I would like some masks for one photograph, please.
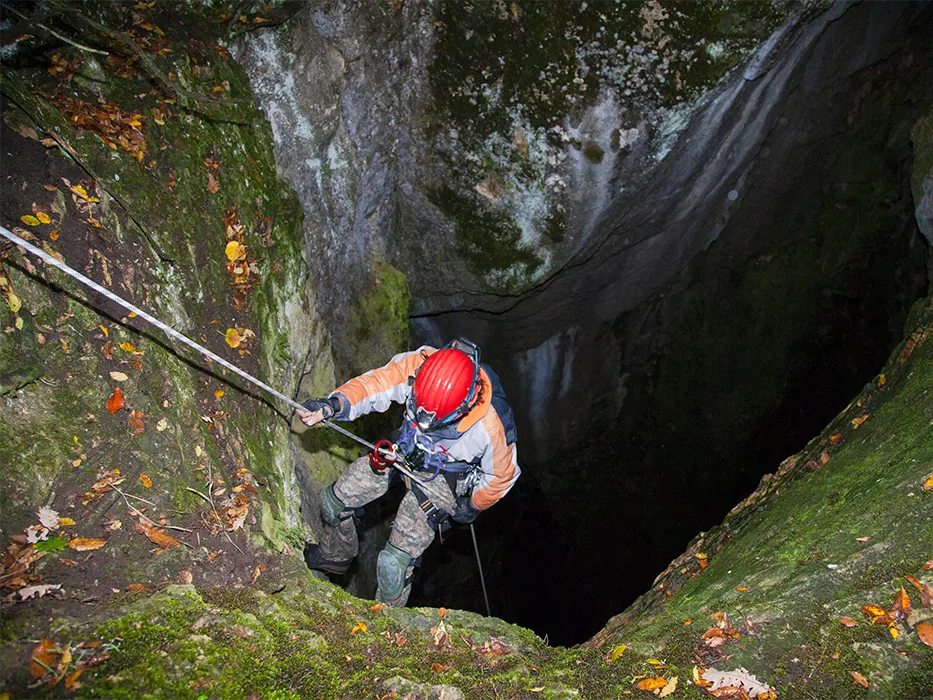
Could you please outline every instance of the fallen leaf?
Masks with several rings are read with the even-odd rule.
[[[627,648],[627,645],[623,644],[614,648],[607,659],[606,659],[608,663],[612,663],[620,657],[621,657]]]
[[[922,489],[925,491],[933,491],[933,474],[931,474],[924,482],[922,485]]]
[[[232,262],[247,255],[247,251],[245,246],[236,240],[231,240],[226,244],[225,253],[228,259]]]
[[[819,456],[819,463],[824,466],[831,460],[830,456],[827,451],[823,451]]]
[[[134,410],[130,413],[129,424],[132,429],[132,435],[138,435],[144,433],[144,423],[143,421],[144,415],[142,411]]]
[[[108,373],[112,379],[119,382],[123,382],[128,380],[128,375],[122,372],[116,371],[112,371]]]
[[[923,607],[930,607],[933,603],[933,589],[930,585],[924,584],[914,577],[907,574],[904,578],[919,591],[920,602]]]
[[[166,430],[168,426],[168,422],[165,418],[161,418],[157,423],[156,428],[158,432],[162,432]]]
[[[675,692],[677,688],[678,678],[677,676],[673,676],[661,690],[658,697],[665,697]]]
[[[894,623],[891,623],[888,628],[889,632],[892,637],[892,639],[897,639],[899,635],[899,633]]]
[[[857,621],[852,618],[847,616],[839,617],[839,622],[844,626],[849,628],[857,626]]]
[[[68,547],[77,551],[82,551],[95,550],[100,548],[107,544],[106,540],[90,538],[76,538],[68,541]]]
[[[151,478],[146,475],[145,473],[141,473],[138,480],[142,483],[145,488],[152,488],[152,482]]]
[[[168,549],[179,546],[180,542],[176,539],[168,535],[164,534],[164,530],[150,525],[141,519],[136,525],[137,530],[146,535],[148,539],[162,549]]]
[[[895,593],[894,604],[894,609],[908,615],[909,615],[911,610],[911,605],[909,597],[903,586]]]
[[[227,344],[232,348],[237,348],[241,344],[242,340],[236,328],[229,328],[226,332],[225,337]]]
[[[830,435],[829,439],[832,443],[836,444],[840,442],[842,438],[842,437],[841,433],[835,433],[831,435]]]
[[[439,663],[434,662],[431,667],[433,672],[433,673],[438,674],[442,673],[444,670],[444,666]]]
[[[31,215],[24,215],[20,217],[21,222],[28,226],[38,226],[41,224],[40,220],[35,217]]]
[[[921,641],[928,646],[933,647],[933,624],[928,621],[923,621],[918,624],[915,629]]]
[[[438,609],[438,616],[442,618],[446,616],[447,612],[446,608],[442,607]]]
[[[666,686],[668,681],[661,677],[650,677],[638,682],[637,687],[642,690],[646,690],[650,691],[662,688]]]
[[[887,613],[887,611],[875,605],[868,604],[861,607],[861,611],[872,619],[872,624],[890,624],[891,620]]]
[[[61,584],[57,584],[53,585],[40,585],[30,586],[19,589],[16,593],[20,598],[21,602],[35,597],[40,598],[52,591],[61,590],[62,586]]]
[[[256,581],[263,572],[267,570],[267,563],[260,563],[255,566],[251,579],[254,584]]]
[[[69,517],[60,517],[58,524],[59,527],[70,526],[75,525],[75,521]]]
[[[884,386],[886,383],[886,375],[882,373],[879,377],[878,383],[879,387]]]
[[[193,583],[193,576],[190,570],[185,569],[180,571],[176,577],[177,582],[189,585]]]
[[[105,337],[109,337],[109,329],[102,325],[98,325],[99,329],[101,330]]]
[[[139,583],[134,583],[126,586],[125,589],[127,591],[134,592],[139,591],[146,590],[146,585]]]
[[[34,679],[39,679],[43,677],[48,673],[48,669],[54,669],[57,665],[56,657],[60,656],[61,651],[53,641],[47,638],[43,638],[33,649],[30,660],[30,673]]]
[[[646,658],[646,663],[650,664],[650,665],[658,667],[662,667],[666,665],[662,661],[652,658],[648,658],[647,660]]]
[[[869,541],[869,537],[859,537],[855,539],[857,540],[856,541],[863,543],[865,543]]]
[[[869,418],[868,414],[863,415],[851,420],[851,424],[852,424],[854,428],[857,428]]]
[[[857,672],[853,671],[851,673],[854,683],[863,687],[864,688],[868,688],[869,684],[868,680],[861,674]]]
[[[219,389],[214,392],[215,399],[219,399],[223,397],[225,392],[221,389]]]
[[[111,396],[106,402],[105,406],[110,413],[114,414],[123,408],[125,401],[123,393],[121,389],[117,386]]]
[[[69,690],[73,691],[82,687],[82,683],[78,682],[78,678],[83,674],[85,668],[76,668],[73,672],[68,675],[65,680],[65,687]]]
[[[60,522],[59,513],[56,511],[46,506],[42,506],[38,512],[38,517],[41,524],[51,530],[56,528]]]
[[[355,636],[357,632],[361,632],[365,633],[367,631],[367,627],[365,623],[361,621],[358,621],[351,631],[351,636]]]
[[[136,353],[136,347],[132,344],[128,342],[122,342],[119,347],[125,352],[132,353]]]
[[[369,607],[370,611],[377,612],[383,608],[384,607],[385,607],[384,603],[379,602]]]

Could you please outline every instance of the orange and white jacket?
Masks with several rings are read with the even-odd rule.
[[[444,448],[454,461],[476,464],[479,478],[471,497],[472,506],[479,510],[486,510],[508,493],[520,475],[515,443],[508,444],[504,427],[492,403],[492,385],[486,372],[481,368],[479,374],[480,381],[484,384],[481,401],[455,426],[457,438],[432,440],[434,445]],[[410,379],[414,377],[418,367],[438,349],[423,345],[417,350],[396,355],[383,367],[371,370],[347,382],[336,389],[330,395],[342,397],[343,410],[333,417],[339,420],[350,421],[373,411],[385,412],[393,402],[405,404],[412,390]]]

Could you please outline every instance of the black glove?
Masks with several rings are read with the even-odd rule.
[[[453,520],[461,524],[472,524],[482,511],[473,507],[470,495],[457,497],[457,508],[455,512],[452,516]]]
[[[311,412],[315,412],[319,410],[323,410],[323,415],[324,419],[328,419],[341,411],[341,403],[339,397],[333,396],[333,397],[310,399],[302,404],[305,409]]]

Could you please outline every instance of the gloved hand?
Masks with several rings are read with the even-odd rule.
[[[453,520],[461,524],[472,524],[482,511],[481,511],[472,506],[471,495],[457,496],[457,507],[455,512],[452,516]]]
[[[299,416],[305,425],[312,426],[331,417],[341,411],[341,403],[339,398],[335,396],[333,397],[311,399],[303,403],[305,410],[296,409]]]

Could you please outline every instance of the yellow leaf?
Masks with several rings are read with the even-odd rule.
[[[152,480],[145,473],[141,473],[139,477],[139,481],[147,488],[152,488]]]
[[[90,203],[95,203],[100,201],[98,198],[89,196],[89,195],[84,187],[80,185],[70,186],[69,189],[76,195],[80,197],[86,201]]]
[[[879,386],[884,386],[886,383],[886,375],[884,374],[880,374],[878,382]]]
[[[107,542],[106,540],[89,538],[75,538],[68,542],[68,547],[77,551],[95,550],[104,546]]]
[[[8,305],[10,309],[14,314],[18,312],[22,305],[21,299],[11,290],[8,290],[7,295],[7,299]]]
[[[214,392],[215,399],[219,399],[224,396],[224,390],[220,389],[219,389]]]
[[[367,631],[367,627],[365,623],[361,621],[358,621],[351,631],[351,636],[355,635],[357,632],[361,632],[365,633]]]
[[[866,414],[853,419],[852,418],[851,422],[854,428],[857,428],[869,418],[869,414]]]
[[[61,517],[58,524],[60,526],[70,526],[75,524],[74,520],[68,517]]]
[[[100,330],[102,331],[105,337],[109,337],[109,331],[106,326],[100,325],[99,326]]]
[[[42,211],[36,211],[36,218],[43,224],[47,224],[51,223],[51,219],[48,214]]]
[[[661,661],[656,659],[650,658],[646,660],[646,662],[654,666],[664,666],[665,664]]]
[[[35,217],[31,215],[23,215],[20,219],[25,225],[30,226],[37,226],[41,224],[40,220]]]
[[[120,349],[126,352],[136,352],[136,347],[128,342],[124,342],[119,345]]]
[[[674,675],[661,690],[658,697],[665,697],[673,693],[677,689],[678,677]]]
[[[899,635],[899,633],[895,626],[893,624],[889,626],[889,631],[893,639],[897,639]]]
[[[922,485],[922,489],[925,491],[933,491],[933,474],[931,474]]]
[[[616,660],[624,653],[628,646],[624,644],[615,647],[607,660],[610,664]]]
[[[236,348],[242,343],[242,339],[236,328],[228,328],[226,332],[225,337],[227,344],[232,348]]]
[[[232,262],[238,259],[243,254],[245,254],[245,247],[236,240],[231,240],[226,244],[225,253],[228,259]]]
[[[18,330],[22,330],[23,326],[23,321],[22,317],[17,316],[14,323],[16,329]]]

